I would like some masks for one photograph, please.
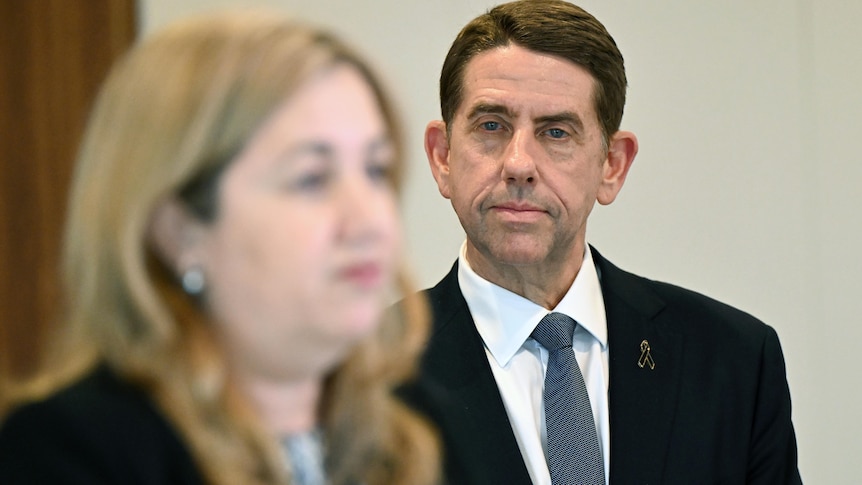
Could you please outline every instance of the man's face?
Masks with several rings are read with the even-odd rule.
[[[587,219],[596,200],[606,204],[612,201],[619,187],[608,187],[609,168],[607,152],[593,102],[594,79],[585,69],[567,61],[512,45],[481,53],[468,63],[464,72],[463,98],[449,127],[433,121],[426,132],[426,148],[440,193],[450,200],[467,234],[467,254],[472,267],[482,276],[491,279],[513,267],[530,267],[550,270],[576,261],[576,271],[583,255]]]

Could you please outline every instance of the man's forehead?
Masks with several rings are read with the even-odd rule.
[[[498,111],[505,109],[512,113],[544,104],[552,111],[580,111],[584,115],[593,110],[593,96],[597,80],[584,68],[562,57],[532,51],[517,45],[511,45],[496,48],[479,53],[466,64],[463,74],[461,104],[458,111],[470,113],[479,105],[495,106]]]
[[[585,77],[595,81],[594,77],[588,68],[567,58],[562,55],[534,50],[514,43],[512,43],[480,51],[474,55],[467,62],[464,67],[465,80],[471,71],[476,71],[478,66],[486,64],[496,67],[508,66],[502,70],[510,70],[509,66],[524,67],[535,77],[552,76],[562,71],[576,71]]]

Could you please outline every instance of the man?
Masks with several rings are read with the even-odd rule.
[[[429,123],[425,136],[426,153],[441,194],[450,200],[468,237],[451,272],[428,293],[435,321],[418,382],[404,394],[439,424],[447,450],[447,473],[450,483],[515,484],[586,483],[642,484],[673,483],[800,483],[784,362],[776,332],[751,316],[691,291],[638,277],[617,268],[586,243],[587,219],[595,203],[610,204],[620,191],[637,152],[636,135],[619,129],[625,100],[626,80],[621,53],[601,23],[581,9],[563,1],[521,1],[500,5],[469,23],[455,40],[444,63],[440,80],[442,120]],[[560,327],[564,345],[546,344],[542,333]],[[571,425],[586,416],[587,426]],[[594,470],[592,478],[585,478],[584,469]]]

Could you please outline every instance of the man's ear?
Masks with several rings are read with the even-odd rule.
[[[442,196],[448,199],[451,198],[449,156],[450,150],[446,125],[443,121],[437,120],[429,123],[426,128],[425,135],[425,150],[433,176],[438,185],[438,189]]]
[[[158,204],[153,213],[148,230],[147,237],[155,252],[176,274],[181,275],[190,267],[202,264],[201,251],[202,240],[205,230],[205,224],[191,214],[185,204],[174,197],[169,197]]]
[[[625,131],[619,131],[610,138],[607,157],[603,165],[602,181],[597,194],[597,199],[600,204],[607,205],[613,202],[622,188],[630,168],[638,151],[638,142],[636,137],[633,133]]]

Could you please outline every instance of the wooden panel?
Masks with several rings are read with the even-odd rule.
[[[5,0],[0,3],[0,162],[0,374],[22,376],[32,370],[40,341],[57,318],[60,298],[57,281],[58,254],[69,183],[75,154],[93,96],[111,64],[134,40],[136,32],[135,0]]]

